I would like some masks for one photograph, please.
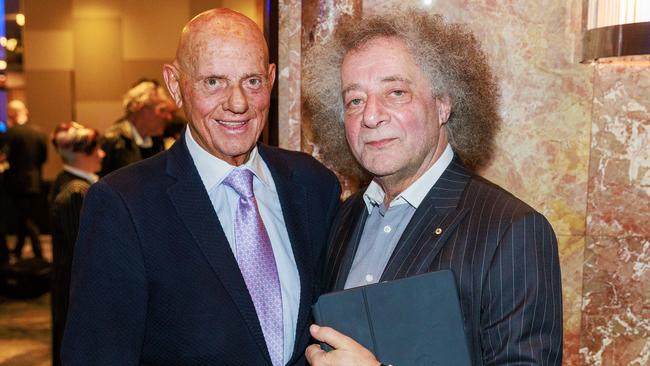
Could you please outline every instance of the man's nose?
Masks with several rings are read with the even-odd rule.
[[[230,87],[230,94],[225,104],[225,109],[234,113],[243,113],[247,111],[248,107],[248,102],[245,94],[240,85],[234,85]]]
[[[366,104],[363,113],[363,125],[368,128],[375,128],[380,126],[384,122],[388,121],[388,115],[384,107],[378,97],[373,95],[369,95],[366,101]]]

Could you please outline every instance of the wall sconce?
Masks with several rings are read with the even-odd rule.
[[[584,36],[582,62],[587,63],[603,58],[642,55],[650,55],[650,0],[588,0],[587,29]]]

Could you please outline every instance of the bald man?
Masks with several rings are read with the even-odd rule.
[[[64,365],[304,365],[303,354],[309,339],[310,308],[320,291],[320,276],[328,230],[338,207],[340,188],[334,175],[309,156],[256,143],[266,123],[276,68],[269,63],[266,43],[256,24],[241,14],[225,9],[216,9],[202,13],[190,21],[183,30],[174,63],[163,66],[165,82],[178,107],[184,108],[190,126],[170,150],[111,174],[92,186],[85,199],[73,263],[70,304],[61,357]]]

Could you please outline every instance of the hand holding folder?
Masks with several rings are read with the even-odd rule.
[[[330,327],[352,338],[385,364],[392,364],[397,366],[412,365],[471,365],[455,280],[451,271],[444,270],[393,281],[364,286],[322,295],[314,306],[314,316],[317,324]]]
[[[334,348],[337,352],[327,352],[322,349],[320,345],[316,344],[310,346],[305,353],[308,361],[311,365],[318,366],[322,364],[331,365],[377,366],[381,364],[370,351],[358,343],[353,339],[329,327],[323,327],[313,324],[310,328],[311,335],[322,344],[332,345],[331,347],[327,346],[330,350]]]

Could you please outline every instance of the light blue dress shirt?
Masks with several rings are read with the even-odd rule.
[[[270,239],[278,271],[281,288],[283,315],[284,349],[284,364],[289,360],[293,352],[300,299],[300,279],[289,237],[284,220],[280,203],[272,176],[267,166],[257,151],[257,146],[253,149],[247,162],[239,167],[235,167],[212,155],[199,146],[192,136],[189,127],[186,131],[187,146],[214,208],[235,257],[237,253],[234,238],[234,219],[240,196],[231,188],[222,184],[223,179],[234,169],[249,169],[254,173],[253,188],[259,211]]]
[[[351,269],[346,281],[344,288],[351,288],[379,282],[383,272],[406,227],[419,206],[453,159],[454,153],[448,143],[443,153],[429,169],[420,177],[390,202],[388,208],[383,205],[385,193],[379,184],[373,180],[364,193],[363,198],[369,214],[366,220],[364,227]]]

